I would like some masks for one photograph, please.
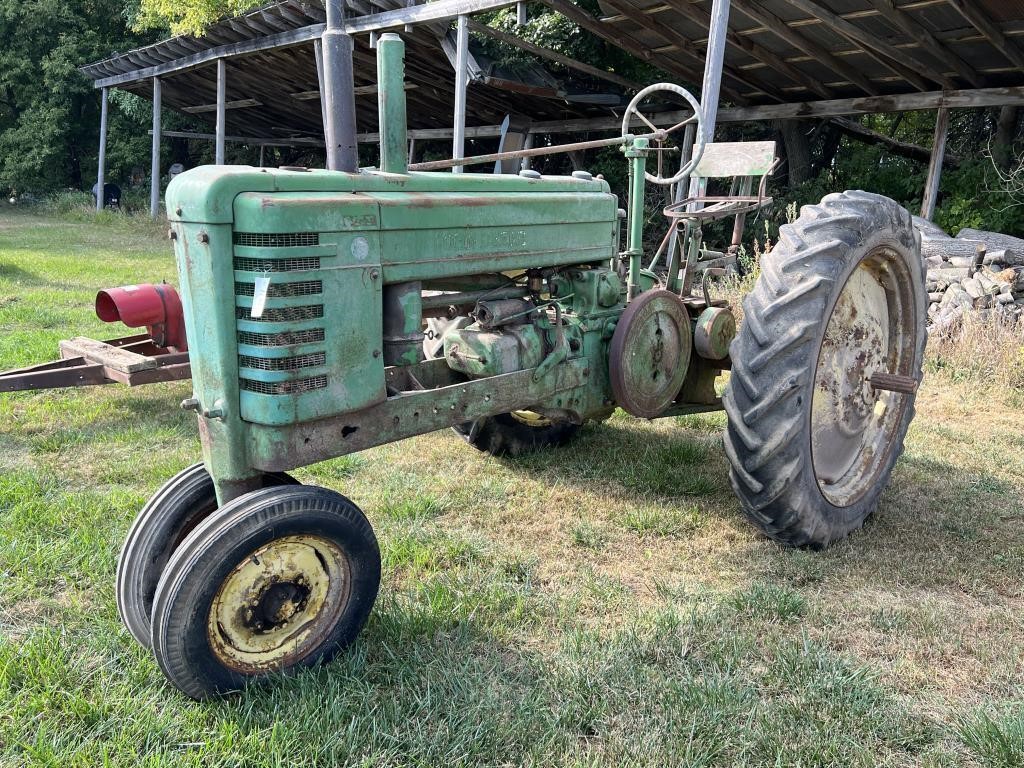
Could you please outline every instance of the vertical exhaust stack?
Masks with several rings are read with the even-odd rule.
[[[406,101],[404,82],[404,58],[405,46],[400,36],[394,33],[385,33],[379,38],[377,46],[378,94],[378,111],[380,142],[380,169],[387,173],[404,174],[408,172],[407,124]]]
[[[327,24],[322,39],[324,70],[324,92],[322,96],[326,123],[327,155],[327,169],[353,173],[358,171],[353,68],[353,39],[345,32],[344,17],[344,0],[327,0]]]

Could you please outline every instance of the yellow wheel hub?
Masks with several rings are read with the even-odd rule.
[[[319,647],[331,632],[349,599],[351,583],[348,561],[336,544],[315,535],[282,537],[261,547],[235,566],[222,583],[212,603],[207,622],[207,633],[211,648],[222,663],[231,668],[248,673],[265,672],[288,667],[304,658]]]
[[[526,410],[518,410],[510,413],[513,419],[528,426],[537,428],[550,426],[554,423],[549,419],[535,412]]]

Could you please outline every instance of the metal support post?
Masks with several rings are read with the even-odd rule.
[[[937,116],[932,149],[920,216],[931,221],[934,215],[939,190],[949,126],[949,110],[941,107],[937,112]]]
[[[462,159],[465,155],[465,137],[466,103],[468,79],[468,17],[464,15],[459,15],[457,25],[456,77],[455,86],[455,94],[452,159]],[[452,173],[460,173],[464,171],[461,166],[452,167]]]
[[[528,133],[525,139],[523,147],[524,150],[532,149],[534,145],[534,133]],[[532,158],[529,156],[524,156],[522,160],[521,170],[526,170],[530,169],[532,164]]]
[[[223,165],[225,161],[226,107],[226,63],[224,59],[217,59],[217,66],[216,113],[215,165]]]
[[[162,85],[159,77],[153,77],[153,85],[151,170],[150,211],[151,217],[156,218],[159,212],[160,196],[160,178],[161,120],[162,98]]]
[[[321,118],[323,129],[325,147],[329,146],[330,140],[328,133],[329,129],[329,123],[325,105],[325,92],[324,75],[323,52],[322,42],[319,38],[314,41],[314,56],[318,79],[319,99],[321,110]]]
[[[628,299],[631,300],[640,293],[639,275],[643,265],[642,260],[643,252],[642,248],[643,236],[646,158],[650,141],[645,138],[638,138],[624,148],[629,168],[629,191],[626,254],[628,258]]]
[[[358,168],[353,70],[353,40],[344,30],[344,0],[327,0],[327,23],[322,38],[324,88],[322,95],[327,126],[327,164],[329,169],[354,173]]]
[[[101,105],[100,128],[98,157],[97,186],[98,193],[95,207],[98,212],[103,210],[105,198],[104,190],[105,184],[106,149],[108,118],[108,103],[109,91],[105,86],[101,91]]]
[[[701,105],[703,112],[703,127],[705,140],[710,143],[714,140],[719,102],[730,9],[730,0],[714,0],[712,9],[701,98]],[[704,183],[693,177],[689,185],[689,195],[694,196],[703,193]]]

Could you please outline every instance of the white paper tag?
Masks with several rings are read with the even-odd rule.
[[[262,317],[264,310],[271,280],[266,276],[255,278],[254,289],[254,295],[250,315],[253,319]]]

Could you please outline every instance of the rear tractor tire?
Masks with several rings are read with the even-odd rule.
[[[476,449],[494,456],[518,456],[546,448],[562,446],[574,438],[581,426],[572,422],[552,420],[531,411],[517,411],[478,419],[451,427],[453,431]],[[423,349],[428,358],[443,356],[443,337],[449,330],[467,327],[472,321],[467,317],[459,317],[452,320],[442,319],[429,319]]]
[[[761,260],[762,275],[743,303],[744,323],[730,350],[733,372],[723,400],[729,418],[723,446],[731,464],[730,478],[746,515],[770,537],[788,545],[825,547],[861,527],[876,506],[899,455],[914,411],[915,394],[869,381],[876,374],[896,375],[912,391],[921,380],[927,302],[919,236],[907,211],[890,199],[863,192],[848,192],[826,196],[819,205],[805,206],[797,222],[781,227],[778,245]]]

